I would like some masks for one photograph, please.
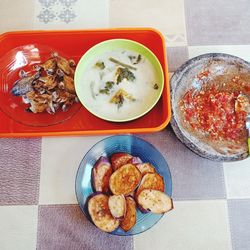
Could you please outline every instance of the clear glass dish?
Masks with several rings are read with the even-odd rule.
[[[15,82],[20,79],[20,71],[25,72],[28,74],[32,75],[37,72],[35,69],[36,65],[42,64],[46,61],[51,57],[53,53],[57,53],[60,56],[71,60],[70,56],[64,54],[57,50],[45,45],[35,44],[29,44],[23,46],[17,47],[13,49],[4,55],[0,60],[0,108],[4,113],[15,121],[21,123],[25,125],[34,126],[48,126],[58,124],[63,122],[69,119],[76,114],[81,107],[81,103],[75,103],[71,105],[67,111],[63,111],[59,108],[54,114],[50,114],[46,112],[39,113],[27,112],[28,105],[23,102],[22,96],[14,96],[11,92]]]

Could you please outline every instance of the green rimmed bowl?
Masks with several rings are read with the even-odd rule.
[[[129,121],[134,120],[144,115],[150,111],[156,104],[159,100],[161,96],[164,86],[164,75],[162,67],[158,59],[151,50],[150,50],[145,46],[139,43],[132,40],[124,39],[110,39],[112,40],[107,40],[96,45],[91,48],[83,55],[78,64],[76,69],[75,78],[75,87],[77,95],[79,99],[82,104],[89,112],[98,117],[105,120],[115,122],[125,122]],[[102,103],[102,105],[98,104],[95,98],[91,92],[91,80],[84,79],[84,75],[92,64],[105,54],[111,53],[116,50],[130,51],[134,53],[139,54],[144,58],[148,60],[151,65],[151,69],[157,83],[157,89],[152,88],[152,93],[148,92],[146,96],[150,96],[150,98],[145,98],[141,101],[136,103],[136,109],[134,104],[129,108],[127,108],[125,112],[121,109],[111,109],[108,101]],[[143,87],[140,91],[145,91]],[[132,63],[131,66],[135,66]]]

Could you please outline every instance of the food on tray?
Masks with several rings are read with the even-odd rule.
[[[141,180],[141,174],[140,172],[135,165],[131,164],[126,164],[121,167],[117,170],[111,175],[109,183],[110,189],[111,190],[113,194],[122,194],[127,195],[135,190],[136,188],[139,184]]]
[[[117,104],[117,107],[120,108],[123,104],[125,100],[126,99],[127,99],[131,101],[135,101],[135,99],[132,95],[128,94],[125,90],[121,89],[120,88],[110,100],[110,104],[111,103]]]
[[[210,78],[210,71],[203,71],[197,77],[197,81],[201,82],[200,87],[199,88],[193,87],[186,91],[179,102],[180,111],[183,120],[182,125],[190,132],[213,147],[216,151],[222,154],[233,153],[239,151],[242,147],[246,147],[247,135],[247,131],[245,126],[247,113],[246,110],[241,107],[241,98],[242,94],[250,97],[250,79],[248,74],[237,74],[219,75],[214,78]]]
[[[95,192],[100,192],[107,193],[109,190],[109,179],[113,172],[111,165],[109,161],[106,157],[101,156],[92,169],[92,185]]]
[[[126,200],[123,194],[119,195],[115,195],[109,196],[108,205],[111,213],[114,218],[122,220],[124,218],[126,211]]]
[[[119,227],[119,220],[116,219],[111,215],[108,204],[109,197],[104,194],[98,193],[96,194],[95,194],[89,199],[88,204],[88,211],[90,215],[93,222],[97,227],[106,232],[111,232],[115,230],[115,229]]]
[[[115,74],[116,78],[116,84],[118,85],[124,80],[133,82],[136,78],[133,72],[131,71],[126,67],[124,68],[120,67],[116,70]],[[136,70],[136,69],[137,68],[133,69]]]
[[[136,223],[137,216],[136,215],[136,203],[132,197],[128,196],[127,198],[126,196],[126,212],[125,217],[121,222],[120,227],[126,232],[133,228],[133,227]]]
[[[143,213],[147,212],[158,213],[156,214],[164,213],[172,209],[173,207],[171,198],[164,193],[164,181],[163,177],[159,175],[153,165],[149,163],[144,163],[140,158],[124,152],[117,152],[110,156],[110,160],[102,155],[94,165],[92,170],[91,181],[93,186],[94,192],[88,199],[88,210],[94,224],[103,231],[110,232],[118,228],[119,226],[126,232],[133,228],[136,223],[137,206]]]
[[[20,78],[14,84],[10,92],[15,96],[21,96],[24,103],[30,105],[26,110],[35,113],[39,113],[46,112],[50,114],[54,114],[59,110],[66,111],[74,102],[78,102],[75,90],[74,84],[75,62],[72,60],[68,60],[60,56],[56,53],[53,53],[51,58],[44,62],[43,63],[34,65],[33,71],[25,72],[24,70],[20,70],[19,74]]]
[[[155,213],[160,214],[164,213],[172,209],[172,199],[167,195],[165,193],[158,190],[148,189],[144,189],[144,190],[140,192],[139,196],[137,198],[138,203],[142,211],[143,210],[146,212],[151,212]]]
[[[134,114],[140,114],[145,108],[156,100],[160,90],[158,79],[155,69],[151,62],[145,57],[135,52],[122,49],[115,49],[93,59],[86,68],[82,77],[81,82],[87,85],[85,97],[86,98],[85,102],[94,113],[110,117],[110,119],[124,119]]]

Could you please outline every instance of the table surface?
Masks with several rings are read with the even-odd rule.
[[[250,158],[239,162],[225,163],[212,162],[196,155],[180,143],[169,126],[162,132],[138,135],[155,145],[167,160],[172,174],[174,209],[165,215],[153,228],[142,234],[132,237],[111,236],[95,228],[81,213],[76,200],[74,189],[75,176],[80,161],[90,147],[105,136],[91,136],[21,139],[0,138],[0,249],[8,250],[17,249],[82,249],[86,250],[103,249],[167,250],[234,249],[241,250],[250,248]],[[220,52],[229,53],[250,61],[250,0],[209,0],[136,0],[132,1],[116,0],[20,0],[11,1],[0,0],[0,33],[7,31],[41,29],[75,29],[121,27],[153,27],[159,29],[165,37],[167,49],[169,70],[173,72],[188,59],[207,52]]]

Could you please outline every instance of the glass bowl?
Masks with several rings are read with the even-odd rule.
[[[140,157],[142,161],[151,163],[155,168],[157,173],[158,173],[164,178],[165,186],[165,193],[171,197],[172,193],[172,181],[170,171],[166,161],[162,155],[153,145],[142,139],[131,135],[118,135],[103,139],[94,145],[83,158],[78,169],[76,177],[75,186],[76,196],[81,209],[85,216],[91,221],[91,219],[88,213],[87,204],[87,199],[93,192],[91,184],[91,172],[94,165],[101,155],[108,157],[117,152],[126,152],[134,156]],[[127,232],[123,231],[120,227],[111,233],[112,235],[129,236],[141,233],[149,229],[157,223],[162,218],[163,214],[141,213],[137,208],[137,222],[131,230]]]

